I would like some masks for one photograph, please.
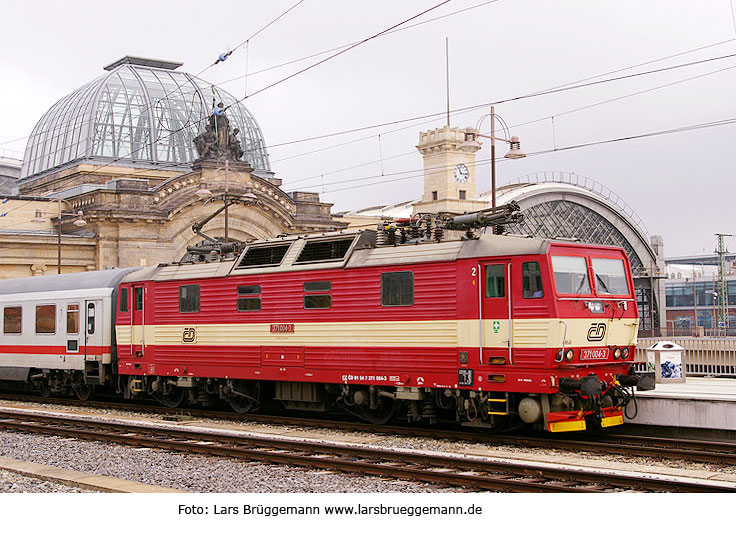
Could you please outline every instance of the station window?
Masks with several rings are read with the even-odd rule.
[[[466,191],[464,190],[459,190],[459,199],[461,200],[465,200],[466,198]]]
[[[485,266],[486,282],[486,287],[485,296],[488,298],[496,298],[505,297],[505,265],[501,264]]]
[[[79,334],[79,304],[67,304],[67,317],[66,326],[67,334]]]
[[[524,262],[522,266],[523,298],[543,298],[544,296],[541,273],[539,263],[540,262]]]
[[[18,306],[19,307],[6,307],[4,310],[4,334],[22,334],[22,307]]]
[[[52,305],[37,305],[36,309],[35,333],[39,334],[55,334],[56,305],[50,304]]]
[[[382,273],[381,280],[382,306],[412,306],[414,302],[414,283],[413,272],[408,271],[396,272]]]
[[[128,288],[125,287],[120,289],[120,302],[119,311],[122,312],[127,312],[128,310]]]
[[[237,290],[238,295],[237,304],[237,311],[257,311],[261,310],[261,285],[253,285],[251,286],[239,286]]]
[[[304,309],[331,309],[331,296],[329,293],[331,290],[331,281],[316,281],[314,282],[306,282],[304,285],[304,290],[306,294],[304,296]]]
[[[196,313],[200,311],[200,285],[184,285],[179,287],[179,309],[180,313]]]

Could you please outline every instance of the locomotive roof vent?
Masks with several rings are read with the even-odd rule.
[[[283,259],[291,246],[291,243],[280,243],[280,244],[260,246],[250,246],[243,255],[241,260],[236,268],[238,269],[242,268],[276,266],[280,265]]]

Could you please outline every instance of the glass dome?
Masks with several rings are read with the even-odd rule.
[[[204,128],[206,118],[212,113],[213,101],[224,103],[232,129],[240,128],[239,140],[245,153],[242,159],[252,165],[255,174],[271,173],[270,165],[261,130],[251,113],[230,94],[190,74],[173,71],[181,64],[127,57],[105,68],[109,72],[81,87],[56,103],[38,122],[30,136],[24,155],[21,178],[27,178],[71,162],[96,162],[157,168],[183,169],[198,157],[193,140]]]

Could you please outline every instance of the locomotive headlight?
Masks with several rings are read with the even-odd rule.
[[[559,349],[556,354],[554,361],[557,363],[559,363],[563,361],[563,353],[562,349]]]
[[[623,359],[627,359],[630,353],[630,351],[628,347],[627,347],[623,349],[622,353],[622,357]]]
[[[613,352],[613,358],[616,360],[620,359],[622,355],[622,351],[621,348],[617,347],[616,346]]]
[[[565,354],[565,360],[569,362],[573,359],[574,355],[574,353],[573,349],[568,349]]]
[[[604,313],[605,308],[603,302],[599,301],[589,301],[588,303],[587,301],[587,306],[591,313],[596,313],[600,314]]]

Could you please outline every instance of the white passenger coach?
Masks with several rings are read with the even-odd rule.
[[[81,399],[88,398],[94,386],[107,383],[114,353],[114,316],[118,282],[128,273],[137,269],[130,268],[59,275],[0,280],[0,306],[3,324],[0,333],[0,380],[31,383],[45,395],[74,393]]]

